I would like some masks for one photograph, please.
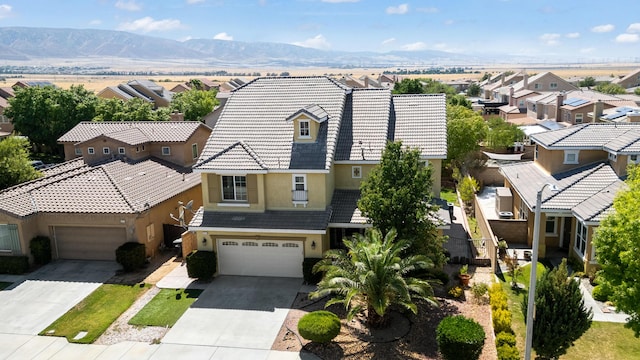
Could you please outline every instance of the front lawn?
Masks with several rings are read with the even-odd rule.
[[[134,303],[136,299],[150,288],[150,285],[140,284],[133,285],[103,284],[78,304],[40,333],[40,335],[50,335],[66,337],[69,342],[88,344],[93,342],[125,311]],[[74,337],[83,331],[88,333],[83,337],[74,341]]]
[[[172,327],[176,322],[198,297],[203,290],[187,289],[162,289],[148,304],[129,321],[131,325]]]
[[[2,290],[10,286],[13,283],[7,282],[0,282],[0,290]]]

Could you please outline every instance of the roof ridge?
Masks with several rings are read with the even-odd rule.
[[[241,140],[236,143],[243,147],[244,150],[255,160],[258,165],[264,169],[267,169],[267,167],[263,160],[258,156],[256,152],[243,140]]]
[[[98,166],[98,169],[102,171],[106,176],[109,181],[110,181],[127,204],[131,209],[132,211],[136,212],[136,208],[135,208],[130,200],[123,190],[111,175],[107,169],[106,168],[106,164],[101,164],[103,165]]]
[[[593,198],[595,196],[601,193],[603,190],[608,188],[620,180],[618,179],[619,180],[614,180],[605,186],[596,193],[593,194],[579,203],[573,206],[573,208],[574,208]],[[594,218],[603,213],[613,206],[613,202],[611,202],[611,203],[599,210],[594,213],[590,218]]]
[[[565,187],[554,193],[545,200],[542,202],[546,202],[549,201],[563,193],[567,190],[571,188],[575,185],[596,172],[606,166],[606,163],[602,162],[595,166],[591,169],[587,169],[583,175],[571,183],[566,185]]]
[[[567,134],[563,136],[549,144],[551,146],[559,142],[568,138],[569,137],[574,135],[580,131],[584,129],[590,125],[592,125],[592,123],[586,123],[588,124],[575,125],[573,126],[560,129],[552,130],[550,131],[558,131],[569,130]]]

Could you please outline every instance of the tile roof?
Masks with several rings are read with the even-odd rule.
[[[134,96],[128,92],[122,89],[117,86],[108,86],[108,87],[98,93],[98,97],[99,96],[104,92],[107,90],[109,90],[113,92],[118,94],[121,97],[127,100],[134,98]],[[146,98],[143,100],[149,101],[151,101],[150,100]]]
[[[438,158],[446,158],[447,154],[446,121],[446,96],[443,94],[420,94],[416,95],[393,95],[393,104],[395,111],[395,123],[394,140],[402,140],[404,145],[420,149],[423,157]]]
[[[264,212],[241,212],[210,212],[200,208],[194,216],[189,225],[189,230],[201,229],[224,228],[245,229],[250,230],[261,229],[278,230],[286,232],[293,230],[302,231],[326,231],[331,213],[330,207],[323,211],[276,211],[268,210]]]
[[[531,140],[549,149],[565,149],[569,148],[578,149],[601,149],[607,144],[613,140],[622,136],[630,132],[636,132],[640,131],[640,123],[590,123],[586,124],[572,126],[562,129],[539,133],[531,136]]]
[[[81,122],[58,139],[58,142],[63,142],[78,143],[93,139],[101,135],[105,135],[118,140],[136,142],[141,141],[146,137],[148,142],[182,142],[187,141],[196,130],[201,126],[207,126],[200,122],[194,121],[163,121],[159,122],[145,121],[126,121],[122,122]]]
[[[610,141],[603,146],[604,150],[605,150],[619,154],[640,154],[640,128],[639,128],[624,133]]]
[[[573,183],[567,185],[544,202],[544,208],[549,209],[558,209],[560,210],[571,209],[603,189],[616,182],[622,182],[612,168],[604,164],[600,164],[592,170],[583,172],[583,176]]]
[[[627,188],[626,183],[619,181],[611,184],[598,192],[583,202],[574,207],[573,211],[576,216],[583,221],[588,222],[600,222],[613,211],[613,202],[615,197],[619,191]]]
[[[232,170],[266,170],[266,167],[264,163],[250,147],[242,140],[231,145],[226,149],[215,155],[206,161],[203,166]]]
[[[10,188],[0,192],[0,211],[20,218],[39,213],[137,213],[154,206],[191,188],[200,184],[201,178],[199,174],[192,173],[189,169],[180,168],[155,159],[149,159],[135,163],[129,163],[118,160],[113,160],[94,166],[86,165],[80,160],[72,160],[46,170],[44,177]]]
[[[363,225],[368,223],[368,219],[364,216],[361,213],[357,206],[357,203],[361,195],[359,190],[337,190],[334,191],[331,203],[331,206],[333,210],[329,222],[332,224],[354,224]]]

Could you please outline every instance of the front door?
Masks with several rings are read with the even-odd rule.
[[[568,249],[571,237],[572,223],[572,217],[564,217],[563,219],[563,223],[562,234],[560,238],[559,248]]]

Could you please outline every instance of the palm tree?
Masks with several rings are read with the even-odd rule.
[[[364,310],[366,305],[368,324],[373,327],[385,326],[387,313],[390,306],[397,304],[417,314],[417,307],[413,299],[423,299],[434,305],[438,304],[433,297],[433,289],[428,281],[408,276],[411,271],[432,268],[433,264],[428,257],[421,255],[414,255],[402,258],[401,253],[411,244],[404,240],[395,241],[396,233],[394,228],[383,237],[378,229],[370,229],[363,235],[357,234],[350,240],[345,238],[344,243],[348,251],[340,250],[330,250],[326,252],[323,259],[314,266],[314,272],[321,271],[326,273],[318,285],[318,290],[310,294],[310,298],[319,298],[330,295],[336,296],[327,302],[326,306],[340,302],[348,310],[347,319],[351,320],[356,314]]]

